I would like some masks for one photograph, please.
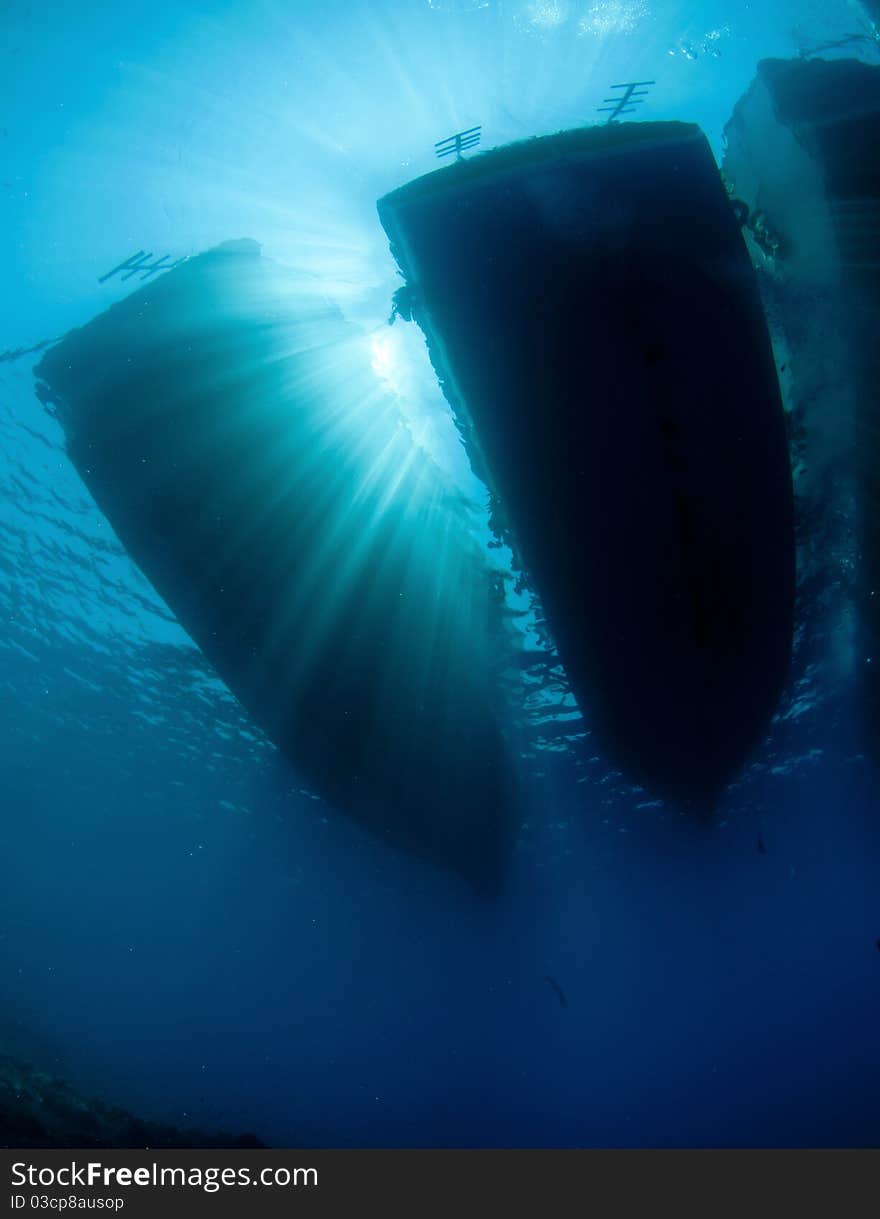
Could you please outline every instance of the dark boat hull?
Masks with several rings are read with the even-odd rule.
[[[496,150],[419,179],[380,200],[379,210],[439,375],[478,468],[498,497],[516,549],[537,590],[572,686],[611,761],[651,791],[696,809],[709,809],[767,729],[787,674],[793,624],[794,552],[791,478],[782,406],[765,321],[750,260],[708,146],[697,128],[679,124],[637,124],[570,132]]]
[[[369,370],[369,347],[338,313],[262,257],[254,243],[232,243],[191,260],[118,304],[48,352],[36,371],[64,426],[70,457],[127,549],[238,698],[314,790],[392,846],[417,852],[486,891],[496,888],[509,838],[503,751],[489,669],[492,584],[462,509],[402,425],[397,409]]]
[[[737,105],[727,128],[728,148],[724,168],[749,209],[756,239],[772,241],[776,311],[790,351],[790,374],[809,434],[815,430],[822,451],[812,454],[814,465],[830,460],[855,471],[858,535],[851,586],[857,606],[857,678],[860,686],[866,747],[880,759],[880,510],[880,255],[880,68],[852,60],[800,60],[762,60],[754,83]]]

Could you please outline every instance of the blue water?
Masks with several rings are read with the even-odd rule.
[[[712,838],[689,839],[602,760],[571,747],[582,726],[550,663],[525,671],[510,731],[518,741],[523,816],[507,887],[496,901],[481,899],[454,877],[380,845],[307,791],[237,705],[122,548],[65,456],[60,429],[34,396],[32,347],[85,323],[132,287],[100,276],[138,248],[179,258],[242,235],[261,241],[264,254],[305,274],[365,332],[364,378],[381,377],[400,398],[415,435],[464,494],[482,500],[415,327],[385,325],[398,278],[375,212],[375,198],[432,167],[434,141],[481,122],[487,146],[591,121],[614,80],[656,80],[640,118],[699,121],[720,158],[723,126],[763,56],[788,56],[855,34],[847,53],[878,63],[869,17],[857,2],[702,3],[431,0],[326,0],[47,4],[6,3],[0,35],[0,231],[3,237],[0,361],[0,793],[3,831],[0,900],[0,1045],[115,1103],[173,1123],[252,1130],[269,1142],[368,1145],[875,1145],[880,1137],[879,779],[859,740],[849,613],[840,567],[847,558],[846,491],[826,502],[803,474],[799,491],[816,506],[803,544],[798,644],[792,682],[769,740],[725,800]],[[816,433],[834,435],[837,401],[820,405]],[[535,643],[525,611],[522,647]],[[564,1008],[545,975],[564,988]]]

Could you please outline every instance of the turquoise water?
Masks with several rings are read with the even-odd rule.
[[[697,4],[395,0],[385,3],[157,3],[150,6],[4,4],[0,192],[6,288],[0,301],[2,480],[0,548],[0,766],[5,876],[0,898],[1,1044],[126,1108],[178,1123],[254,1130],[268,1142],[371,1144],[876,1144],[878,1131],[877,777],[857,733],[853,678],[859,666],[842,572],[853,563],[843,400],[828,392],[807,421],[820,459],[795,472],[801,501],[801,603],[794,677],[768,741],[726,798],[709,845],[672,836],[656,805],[581,741],[584,729],[526,591],[515,588],[508,551],[491,547],[485,490],[471,470],[417,327],[387,323],[398,275],[375,211],[376,198],[435,166],[434,141],[481,123],[484,147],[594,121],[613,81],[654,80],[638,118],[699,122],[720,160],[723,128],[761,58],[820,51],[880,63],[872,21],[860,3]],[[416,443],[471,508],[470,538],[482,544],[487,571],[503,574],[514,625],[497,645],[509,695],[508,729],[522,801],[515,857],[501,895],[489,903],[431,864],[389,849],[342,817],[284,765],[132,562],[65,455],[61,429],[34,394],[35,350],[122,299],[136,282],[102,276],[138,249],[177,260],[244,236],[342,314],[363,345],[357,392],[393,395]]]

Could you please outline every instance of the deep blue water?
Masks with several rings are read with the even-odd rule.
[[[798,495],[812,510],[801,526],[799,626],[793,678],[769,739],[725,800],[712,834],[691,834],[596,757],[590,764],[568,747],[583,727],[549,664],[526,670],[511,717],[523,811],[515,859],[503,894],[487,902],[454,877],[381,845],[307,791],[237,705],[125,553],[65,455],[60,429],[34,395],[33,354],[0,362],[0,718],[3,883],[0,893],[1,1045],[128,1109],[177,1123],[253,1130],[269,1142],[365,1145],[876,1145],[880,1132],[879,778],[859,735],[855,674],[868,659],[854,651],[843,569],[852,562],[848,455],[833,442],[844,405],[830,394],[811,421],[830,454],[798,475]],[[720,158],[722,128],[763,56],[787,56],[857,33],[847,52],[878,63],[869,20],[859,3],[471,2],[460,0],[239,2],[31,5],[11,0],[3,11],[0,207],[4,265],[0,349],[14,354],[86,322],[129,289],[98,277],[136,249],[190,256],[231,237],[255,237],[269,256],[308,275],[364,333],[364,380],[379,377],[399,395],[414,432],[455,485],[482,503],[415,327],[384,327],[396,272],[374,209],[378,196],[431,167],[434,140],[481,122],[489,145],[590,120],[614,79],[657,79],[643,118],[699,121]],[[563,986],[565,1008],[544,976]]]

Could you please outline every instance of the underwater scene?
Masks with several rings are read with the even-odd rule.
[[[880,1137],[880,0],[155,0],[154,4],[5,0],[0,7],[0,187],[5,279],[0,305],[0,868],[0,1145],[7,1147],[867,1147]]]

